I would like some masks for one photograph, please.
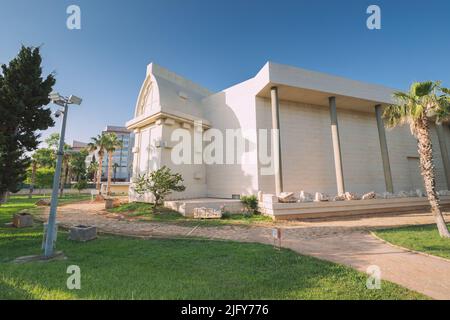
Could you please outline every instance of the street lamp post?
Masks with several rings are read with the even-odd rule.
[[[57,162],[54,176],[50,210],[45,241],[44,252],[44,256],[48,258],[53,257],[54,241],[55,237],[56,211],[58,203],[58,190],[61,172],[62,163],[64,152],[64,145],[66,126],[68,111],[68,105],[73,104],[80,105],[82,100],[82,99],[72,95],[68,98],[60,96],[58,93],[51,93],[49,97],[53,103],[63,107],[63,111],[58,111],[57,115],[63,114],[63,116],[59,144],[57,155]]]

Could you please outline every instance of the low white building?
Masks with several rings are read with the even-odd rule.
[[[304,190],[310,193],[321,192],[333,195],[347,191],[362,193],[373,191],[380,193],[387,191],[394,192],[424,189],[419,171],[417,145],[407,126],[385,131],[381,118],[382,108],[392,102],[392,89],[284,65],[268,62],[254,77],[217,93],[213,92],[153,63],[147,66],[147,74],[139,94],[133,119],[127,122],[126,127],[135,132],[133,175],[142,174],[165,165],[182,174],[187,188],[185,192],[172,194],[172,198],[183,199],[201,197],[231,198],[239,194],[278,193],[285,191],[297,192]],[[449,169],[447,151],[450,133],[448,126],[437,128],[432,126],[438,190],[448,189]],[[225,164],[205,162],[204,154],[207,150],[208,140],[217,141],[213,138],[219,132],[223,132]],[[189,154],[191,162],[181,163],[173,158],[179,153],[179,131],[184,130],[193,136]],[[231,149],[225,147],[235,139],[227,139],[226,129],[238,129],[236,140],[245,141],[243,152],[238,157],[240,161],[226,161]],[[268,155],[272,155],[272,165],[267,164],[265,145],[268,140]],[[195,134],[202,136],[205,141],[200,145],[194,143]],[[271,129],[278,129],[280,134],[271,140]],[[220,159],[220,151],[216,150],[212,155]],[[194,128],[195,121],[201,121],[201,127]],[[144,200],[152,201],[147,195]]]

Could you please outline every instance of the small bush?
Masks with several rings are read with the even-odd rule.
[[[142,195],[147,192],[150,192],[153,196],[155,201],[154,208],[162,204],[166,196],[173,192],[171,191],[182,192],[187,188],[183,184],[183,179],[180,173],[172,173],[170,168],[164,166],[159,169],[151,172],[149,174],[139,175],[133,180],[133,187],[134,191],[140,195]]]
[[[247,196],[241,196],[241,202],[245,207],[248,213],[252,214],[256,214],[257,213],[258,205],[258,200],[256,196],[254,195],[251,195]]]
[[[252,217],[254,215],[254,211],[247,209],[244,211],[243,212],[243,217],[247,219]]]
[[[222,213],[222,219],[230,219],[231,217],[231,213],[227,211],[226,211]]]
[[[73,187],[78,190],[78,191],[80,194],[82,190],[86,189],[88,185],[86,180],[80,180],[74,184]]]

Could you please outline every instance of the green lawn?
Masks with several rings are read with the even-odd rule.
[[[10,222],[13,213],[26,209],[33,209],[37,207],[33,204],[41,199],[50,199],[52,196],[46,196],[36,195],[29,199],[27,195],[19,196],[12,196],[10,200],[5,204],[0,204],[0,227],[3,227],[5,222]],[[76,201],[91,199],[91,196],[86,194],[67,194],[58,200],[59,205]]]
[[[391,229],[379,230],[375,232],[379,237],[391,243],[407,248],[450,259],[450,239],[443,239],[439,236],[436,225],[432,225],[414,226]]]
[[[209,299],[419,299],[423,296],[388,282],[383,282],[381,290],[369,290],[365,288],[367,276],[346,267],[297,254],[289,250],[278,251],[268,245],[202,240],[145,240],[102,235],[95,241],[80,243],[67,240],[67,232],[59,231],[57,247],[65,253],[67,260],[15,264],[11,261],[16,257],[39,253],[42,239],[42,224],[29,229],[13,229],[4,225],[15,211],[33,206],[26,198],[13,198],[9,204],[0,207],[0,299]],[[81,290],[68,290],[66,286],[67,276],[66,270],[69,265],[78,265],[81,269]]]
[[[160,207],[155,210],[152,204],[146,203],[131,202],[109,210],[109,212],[120,213],[129,218],[136,218],[141,221],[148,221],[169,222],[184,225],[218,226],[222,225],[233,224],[248,225],[254,223],[261,223],[259,222],[272,223],[272,218],[258,214],[245,215],[243,214],[230,214],[226,215],[221,219],[197,219],[187,218],[175,211],[162,207]]]

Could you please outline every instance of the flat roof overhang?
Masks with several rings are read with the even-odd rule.
[[[256,96],[270,99],[272,87],[278,87],[278,96],[280,101],[287,101],[327,107],[329,106],[329,97],[336,97],[336,105],[338,109],[345,109],[363,112],[367,112],[374,113],[374,105],[387,105],[394,102],[392,96],[395,90],[387,87],[357,81],[289,66],[268,62],[261,70],[256,77],[259,85]]]
[[[326,107],[329,107],[329,97],[336,96],[336,105],[338,109],[344,109],[362,112],[374,113],[374,105],[388,105],[388,103],[352,97],[330,93],[322,92],[308,89],[292,87],[283,85],[273,84],[271,83],[264,87],[256,96],[269,99],[271,98],[271,88],[275,86],[278,88],[278,96],[280,101],[284,101],[302,103]]]

